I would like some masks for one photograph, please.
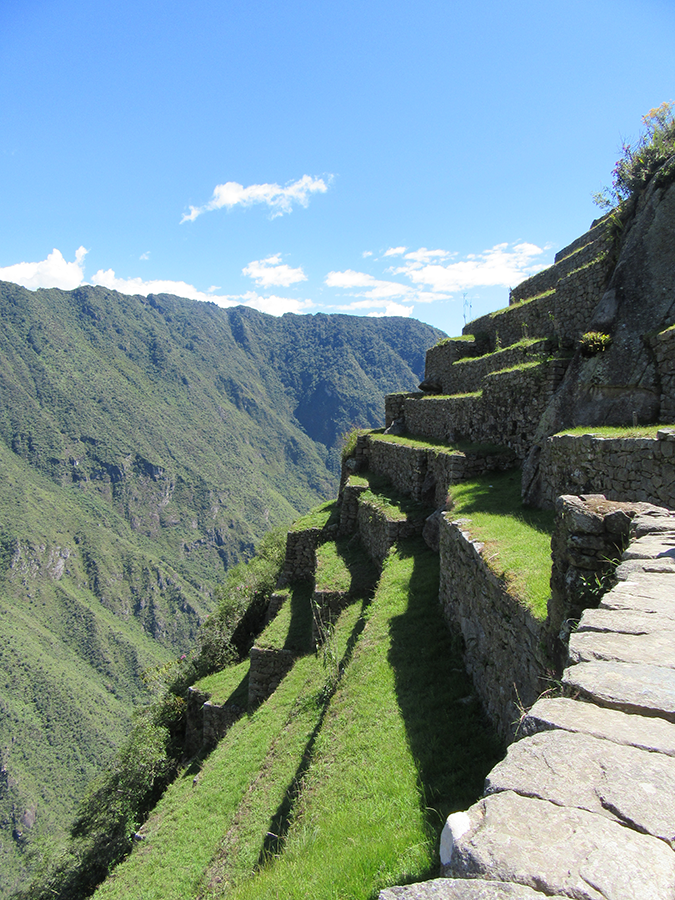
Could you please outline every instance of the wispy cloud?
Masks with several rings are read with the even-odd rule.
[[[294,204],[307,207],[312,194],[326,192],[333,176],[328,176],[326,181],[322,178],[316,178],[305,174],[300,179],[282,186],[275,183],[254,184],[246,187],[236,182],[229,182],[215,186],[211,201],[201,206],[190,206],[190,211],[182,216],[181,223],[193,221],[202,213],[222,208],[231,209],[238,205],[246,207],[258,204],[265,204],[271,209],[270,218],[275,218],[292,211]]]
[[[413,294],[413,289],[406,285],[396,282],[377,279],[372,275],[349,269],[344,271],[330,271],[325,278],[325,284],[329,287],[339,288],[353,292],[358,296],[378,300],[397,297],[403,297]]]
[[[454,292],[481,287],[501,286],[506,287],[513,286],[546,266],[539,260],[544,249],[530,243],[523,242],[513,245],[503,243],[477,254],[469,254],[463,259],[443,265],[438,261],[433,262],[433,255],[439,256],[445,251],[428,251],[424,248],[406,255],[402,266],[394,269],[393,274],[406,276],[415,286],[426,286],[433,292]]]
[[[0,279],[16,283],[30,289],[45,288],[57,288],[68,290],[76,288],[82,283],[85,257],[88,251],[81,245],[76,252],[74,262],[67,262],[60,251],[55,248],[44,260],[36,262],[21,262],[0,269]]]
[[[275,286],[288,287],[295,283],[308,280],[302,268],[293,268],[281,263],[281,256],[277,254],[261,260],[255,260],[250,263],[242,270],[242,274],[246,275],[252,278],[258,286],[265,288]]]
[[[399,247],[393,247],[386,250],[383,255],[385,257],[398,256],[404,254],[407,248],[404,245]]]

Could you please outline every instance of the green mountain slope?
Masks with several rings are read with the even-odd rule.
[[[132,704],[143,694],[142,671],[190,648],[199,623],[212,607],[212,591],[230,564],[247,555],[268,527],[290,520],[336,490],[338,436],[352,424],[377,425],[385,392],[412,388],[422,373],[425,350],[440,334],[413,320],[291,315],[278,319],[241,307],[229,310],[168,296],[130,297],[100,288],[30,291],[0,282],[0,892],[23,880],[47,838],[67,825],[76,799],[127,730]]]

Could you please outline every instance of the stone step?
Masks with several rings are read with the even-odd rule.
[[[659,838],[673,847],[675,843],[675,808],[671,800],[675,792],[675,758],[668,756],[614,743],[591,736],[556,730],[527,737],[510,746],[506,758],[495,767],[487,777],[485,791],[487,795],[507,791],[552,802],[559,806],[582,809],[630,826],[639,832]]]
[[[541,900],[545,897],[549,900],[567,900],[561,896],[550,897],[523,885],[489,880],[464,880],[441,878],[421,883],[389,888],[380,892],[377,900]]]
[[[662,719],[644,717],[565,698],[544,698],[537,701],[521,724],[521,733],[525,736],[553,729],[557,729],[589,735],[619,744],[641,748],[653,752],[675,756],[675,725]]]
[[[413,501],[400,501],[392,497],[390,492],[383,488],[361,492],[358,497],[357,530],[362,546],[376,565],[381,566],[390,548],[400,541],[422,534],[425,522],[434,509]]]
[[[662,666],[602,661],[576,663],[563,672],[563,685],[568,695],[576,695],[598,705],[647,716],[655,716],[675,723],[675,670]]]
[[[442,872],[450,877],[487,878],[526,885],[549,895],[561,895],[582,900],[664,900],[672,897],[675,883],[675,854],[664,841],[635,831],[600,815],[580,809],[561,807],[548,801],[523,797],[510,791],[487,796],[464,813],[456,813],[448,818],[441,841]]]

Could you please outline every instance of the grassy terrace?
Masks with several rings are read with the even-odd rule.
[[[288,592],[289,596],[275,617],[269,624],[255,642],[258,647],[276,649],[284,649],[299,653],[309,653],[314,649],[311,635],[312,623],[311,597],[313,592],[312,585],[308,583],[296,583]]]
[[[365,598],[373,588],[376,578],[376,571],[370,559],[358,540],[353,537],[347,537],[334,542],[327,542],[317,549],[317,566],[315,578],[315,590],[349,592],[355,597]]]
[[[650,424],[652,425],[634,426],[581,426],[571,429],[565,429],[557,434],[564,435],[581,436],[588,435],[605,439],[616,438],[656,438],[658,431],[666,429],[671,430],[675,430],[675,424]]]
[[[549,583],[551,571],[550,545],[554,512],[523,507],[520,499],[521,475],[519,469],[505,473],[492,473],[475,480],[450,486],[449,493],[453,503],[452,518],[468,517],[471,521],[469,530],[473,538],[484,542],[483,558],[493,571],[504,579],[510,591],[529,607],[537,618],[545,619],[550,591]]]
[[[210,702],[221,705],[231,701],[241,707],[247,707],[249,661],[247,659],[239,663],[228,667],[220,671],[207,676],[194,683],[194,688],[201,692],[209,693]]]
[[[538,343],[542,343],[546,338],[535,337],[533,338],[525,338],[508,346],[482,355],[477,357],[465,357],[454,362],[452,366],[460,366],[478,361],[484,360],[491,357],[496,357],[500,354],[517,349],[526,349],[531,346]]]
[[[145,839],[95,894],[96,900],[205,900],[210,897],[333,900],[337,898],[371,899],[385,886],[432,877],[437,871],[438,834],[447,813],[473,803],[499,750],[475,703],[464,702],[472,687],[463,670],[460,650],[443,623],[438,605],[438,558],[420,541],[410,541],[388,556],[372,603],[355,603],[340,615],[329,650],[300,658],[270,699],[234,725],[198,772],[191,768],[169,788],[143,829]]]
[[[443,441],[406,435],[405,436],[387,435],[371,435],[371,440],[381,441],[399,444],[413,448],[450,453],[463,453],[471,455],[482,456],[496,455],[510,452],[508,448],[501,445],[486,443],[476,443],[465,441],[461,441],[450,444]]]
[[[401,493],[394,488],[386,477],[374,473],[366,472],[361,478],[361,483],[368,484],[368,489],[362,493],[360,499],[384,513],[389,519],[396,520],[412,519],[428,516],[433,510],[427,505],[413,499],[409,496]]]
[[[425,402],[432,402],[442,400],[472,398],[478,398],[482,396],[482,391],[460,393],[449,395],[431,394],[425,395],[419,399]]]
[[[337,500],[330,500],[314,508],[304,516],[296,520],[289,530],[292,531],[301,531],[313,528],[323,528],[340,520],[337,507]]]

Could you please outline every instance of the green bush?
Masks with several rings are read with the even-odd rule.
[[[612,174],[612,186],[604,189],[593,196],[594,202],[602,208],[608,209],[618,206],[642,189],[660,166],[675,154],[675,118],[673,101],[668,101],[649,111],[643,118],[645,129],[639,136],[634,145],[624,142],[622,146],[622,155],[615,165]]]
[[[586,332],[580,339],[580,347],[581,351],[584,356],[592,356],[605,351],[612,344],[612,339],[610,335],[599,332]]]

